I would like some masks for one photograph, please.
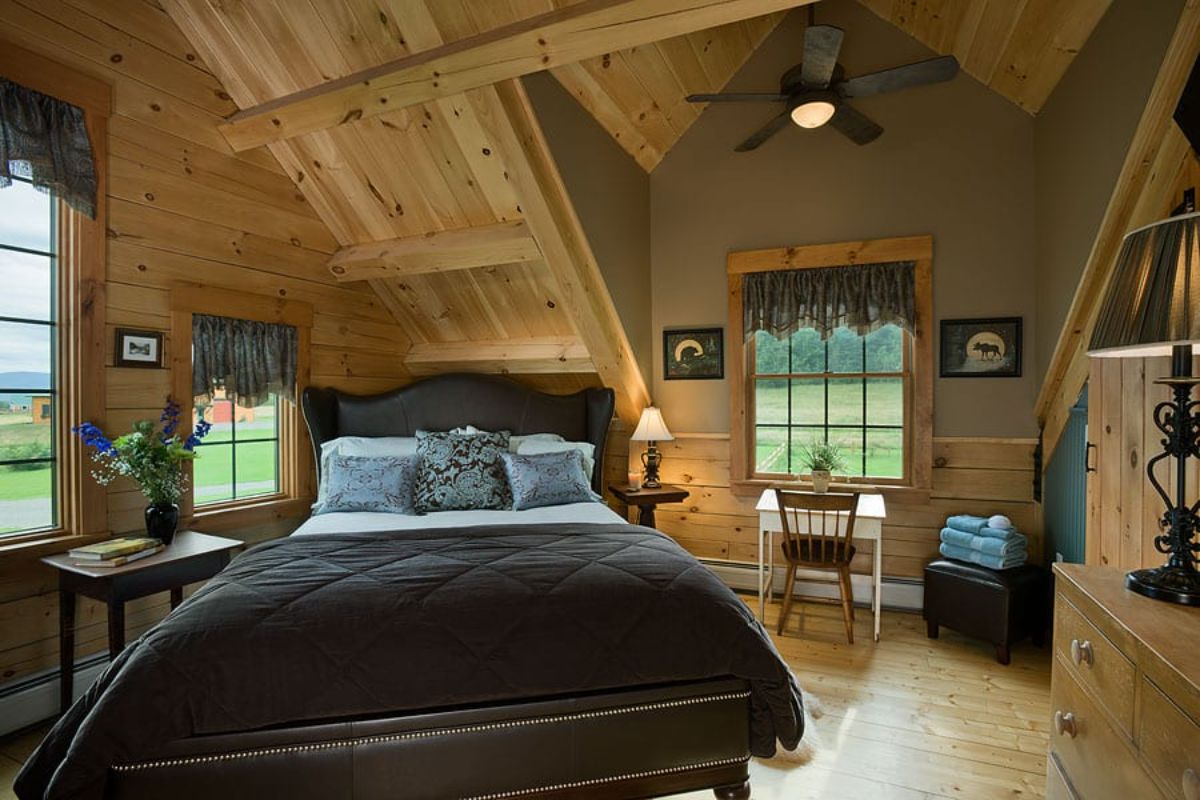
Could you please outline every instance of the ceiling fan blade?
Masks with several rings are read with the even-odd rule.
[[[848,104],[840,102],[834,115],[828,124],[857,144],[864,145],[873,141],[883,133],[883,128],[858,111]]]
[[[816,89],[828,88],[836,65],[843,39],[843,31],[837,27],[825,25],[811,25],[805,29],[805,38],[801,72],[801,80],[805,88]]]
[[[735,152],[746,152],[756,149],[790,123],[790,112],[786,110],[778,115],[736,147]]]
[[[710,102],[781,102],[787,100],[787,96],[779,93],[718,93],[714,94],[692,94],[687,96],[686,100],[693,103]]]
[[[915,86],[947,81],[953,78],[958,72],[959,64],[954,56],[943,56],[848,79],[837,88],[844,97],[863,97]]]

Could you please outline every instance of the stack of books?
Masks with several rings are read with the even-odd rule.
[[[101,567],[111,567],[120,566],[155,554],[163,550],[164,546],[161,540],[149,537],[123,537],[109,540],[69,550],[68,555],[81,565]]]

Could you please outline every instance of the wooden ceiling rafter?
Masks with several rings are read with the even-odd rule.
[[[405,365],[413,375],[421,376],[450,371],[484,372],[506,374],[584,373],[596,372],[586,346],[575,336],[566,336],[479,342],[471,341],[424,343],[416,345],[405,355]]]
[[[679,36],[810,3],[816,0],[582,0],[575,4],[480,33],[268,100],[234,114],[220,130],[236,152],[360,121],[510,79],[672,37]]]
[[[473,227],[430,232],[423,235],[345,246],[338,250],[329,260],[329,269],[337,281],[343,282],[434,273],[541,260],[542,254],[523,219]]]

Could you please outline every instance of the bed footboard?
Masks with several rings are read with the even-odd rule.
[[[750,721],[748,685],[742,680],[721,679],[655,688],[614,691],[584,696],[364,720],[355,720],[197,738],[172,743],[152,760],[113,767],[107,795],[115,800],[145,800],[170,796],[174,800],[197,800],[286,797],[298,800],[381,800],[400,797],[416,800],[451,798],[635,798],[714,787],[725,798],[748,798],[747,773]]]

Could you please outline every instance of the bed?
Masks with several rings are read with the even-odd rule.
[[[667,536],[629,524],[598,502],[519,511],[461,511],[411,517],[363,512],[315,515],[291,536],[252,548],[124,652],[64,716],[23,768],[15,787],[21,800],[72,798],[299,798],[633,798],[712,788],[719,798],[749,798],[748,758],[796,746],[803,733],[802,699],[794,678],[745,604]],[[604,447],[613,408],[612,390],[593,389],[567,396],[547,395],[497,377],[448,374],[371,398],[309,388],[302,403],[318,458],[323,443],[342,436],[404,436],[468,424],[520,434],[552,432],[596,447],[592,486],[600,489]]]

